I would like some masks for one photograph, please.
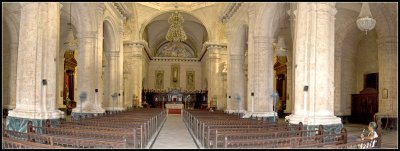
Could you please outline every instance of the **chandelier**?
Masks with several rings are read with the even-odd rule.
[[[170,27],[165,38],[166,38],[167,41],[174,42],[181,42],[186,40],[187,38],[185,33],[183,29],[182,22],[183,24],[184,20],[181,14],[177,11],[175,11],[170,17],[168,20],[169,24],[170,22]]]
[[[69,29],[66,42],[64,44],[66,45],[67,49],[67,51],[74,51],[77,47],[77,39],[74,38],[72,27],[71,20],[71,15],[72,17],[71,10],[71,5],[72,5],[70,2],[70,20],[68,24],[69,25]]]
[[[363,2],[362,5],[360,13],[356,22],[359,29],[366,32],[365,33],[367,36],[367,32],[375,27],[376,20],[372,18],[372,15],[370,10],[369,7],[368,3]]]

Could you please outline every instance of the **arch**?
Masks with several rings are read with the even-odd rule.
[[[103,35],[104,39],[103,40],[103,51],[116,51],[116,38],[117,36],[115,35],[116,33],[113,27],[112,21],[111,21],[107,19],[103,21]]]
[[[8,15],[10,14],[4,14],[3,17],[4,17],[3,24],[9,32],[10,36],[10,43],[18,43],[19,41],[19,25],[16,25],[20,23],[17,23],[15,17],[13,16]]]
[[[256,13],[254,28],[254,36],[256,36],[275,37],[277,33],[277,30],[279,26],[279,18],[283,16],[282,14],[284,9],[283,4],[269,3],[261,6],[260,7]]]
[[[385,4],[376,4],[375,7],[371,7],[371,12],[376,13],[372,15],[376,20],[376,24],[375,28],[377,32],[377,36],[379,40],[380,39],[383,37],[395,37],[397,32],[397,22],[390,18],[394,18],[394,16],[392,16],[388,9],[385,9]]]
[[[140,26],[139,34],[139,38],[142,39],[145,32],[146,27],[151,23],[154,19],[155,18],[163,14],[170,13],[172,13],[176,11],[174,10],[170,10],[166,11],[161,11],[154,14],[149,17],[148,18],[148,19],[143,22],[141,28]],[[179,12],[187,14],[199,21],[204,28],[207,34],[207,38],[208,40],[211,35],[211,30],[208,29],[205,25],[206,25],[205,22],[198,17],[192,13],[187,11],[181,10],[179,10]]]

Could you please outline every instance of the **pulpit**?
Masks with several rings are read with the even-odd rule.
[[[179,103],[180,104],[166,104],[165,107],[167,111],[167,114],[180,114],[182,115],[183,104]]]

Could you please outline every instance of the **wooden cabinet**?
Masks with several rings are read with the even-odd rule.
[[[356,123],[363,123],[367,124],[370,122],[374,121],[374,114],[379,111],[378,110],[378,92],[376,89],[372,88],[365,88],[364,90],[360,91],[360,94],[352,94],[351,112],[351,116],[350,121]]]

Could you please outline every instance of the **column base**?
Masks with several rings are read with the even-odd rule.
[[[338,134],[340,133],[343,126],[341,120],[342,119],[335,116],[322,116],[324,117],[319,116],[313,117],[307,116],[291,115],[285,117],[285,120],[289,122],[289,124],[293,124],[298,125],[300,121],[301,122],[303,123],[305,129],[310,130],[316,128],[318,128],[319,125],[323,125],[324,127],[325,132]]]
[[[37,126],[44,127],[47,119],[36,119],[22,118],[10,116],[8,116],[6,120],[6,129],[9,130],[21,132],[27,133],[27,129],[28,121],[32,121],[33,126]],[[52,127],[56,127],[58,124],[60,120],[61,119],[49,119]]]
[[[244,110],[224,110],[224,113],[232,114],[233,113],[239,113],[243,114],[247,112]]]
[[[104,113],[105,111],[105,109],[99,107],[91,108],[87,109],[89,108],[85,108],[81,109],[79,106],[77,107],[73,109],[72,108],[72,113]]]
[[[123,111],[126,109],[122,107],[105,107],[105,109],[104,107],[105,111]]]
[[[246,112],[244,116],[241,118],[252,118],[266,121],[270,122],[273,122],[277,120],[278,118],[278,114],[275,112]]]
[[[35,111],[28,111],[19,109],[16,109],[8,111],[8,116],[16,117],[20,118],[33,119],[55,119],[64,118],[64,112],[59,110],[54,110],[45,112]]]

